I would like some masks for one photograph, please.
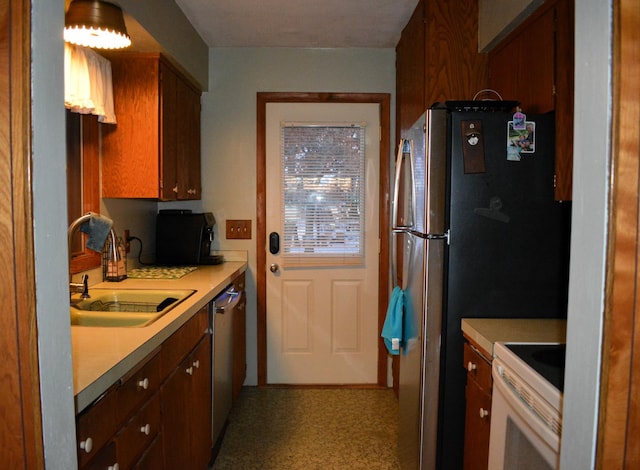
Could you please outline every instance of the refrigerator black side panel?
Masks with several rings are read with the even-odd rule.
[[[447,254],[445,307],[442,343],[440,428],[439,441],[439,469],[462,469],[464,431],[465,373],[463,366],[463,339],[460,320],[465,317],[496,318],[566,318],[568,274],[568,248],[570,204],[554,202],[554,115],[530,116],[526,120],[535,121],[535,153],[521,154],[521,161],[507,161],[507,123],[512,116],[501,113],[456,113],[450,115],[449,138],[450,172],[448,196],[448,221],[450,229],[450,243]],[[462,121],[481,120],[484,145],[484,172],[465,174],[462,147]]]

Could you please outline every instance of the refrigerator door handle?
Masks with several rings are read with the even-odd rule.
[[[450,242],[450,230],[448,230],[442,234],[437,234],[427,233],[427,234],[412,230],[408,230],[407,232],[420,238],[430,240],[445,240],[449,246]]]
[[[415,199],[416,195],[415,186],[414,153],[414,146],[412,140],[400,139],[396,161],[392,213],[392,229],[395,233],[402,232],[412,229],[415,224],[416,216],[415,212],[416,210]],[[410,194],[404,196],[409,198],[408,202],[407,213],[403,224],[398,223],[399,190],[403,171],[403,165],[407,152],[409,155],[409,182]]]

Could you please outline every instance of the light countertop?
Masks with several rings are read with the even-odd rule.
[[[564,343],[566,335],[566,320],[542,319],[498,319],[474,318],[472,319],[462,319],[462,330],[465,335],[478,346],[490,357],[494,357],[493,346],[495,342],[539,342]]]
[[[104,282],[90,288],[133,289],[195,289],[195,293],[147,327],[101,327],[71,326],[72,354],[76,412],[79,412],[99,397],[112,385],[155,349],[174,332],[228,286],[233,278],[246,270],[247,263],[243,261],[230,261],[214,266],[203,266],[179,279],[126,279],[118,283]]]

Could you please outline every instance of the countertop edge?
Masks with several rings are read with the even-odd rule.
[[[462,333],[494,358],[494,343],[499,342],[564,342],[566,335],[566,320],[556,319],[510,319],[488,318],[463,318],[461,322]]]
[[[164,321],[165,325],[147,338],[142,340],[134,346],[132,351],[113,363],[111,367],[90,383],[73,392],[76,412],[77,415],[99,398],[122,377],[124,376],[157,348],[169,337],[205,306],[225,288],[229,285],[234,277],[246,271],[248,262],[226,262],[230,269],[224,276],[216,280],[216,284],[207,288],[199,290],[188,299],[169,313]],[[106,333],[117,335],[119,329],[121,333],[126,328],[113,328],[108,330],[101,328]],[[72,334],[83,335],[82,329],[88,327],[72,327]],[[74,377],[77,371],[78,365],[75,360],[78,352],[74,343]],[[76,379],[74,378],[74,390],[76,386]],[[113,285],[102,283],[112,288]],[[140,284],[134,281],[130,284]],[[98,285],[97,287],[104,287],[104,285]],[[161,324],[161,319],[157,322]],[[189,281],[185,280],[183,284]]]

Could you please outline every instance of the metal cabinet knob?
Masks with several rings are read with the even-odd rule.
[[[481,419],[482,419],[486,418],[489,414],[489,411],[483,408],[480,408],[479,411],[479,415]]]
[[[146,435],[149,435],[150,433],[151,427],[150,429],[150,424],[146,424],[146,425],[140,427],[140,432]]]
[[[270,265],[270,271],[273,273],[275,273],[279,271],[279,267],[276,263]]]
[[[471,372],[477,369],[477,364],[473,363],[470,360],[467,365],[467,369],[470,373]]]

